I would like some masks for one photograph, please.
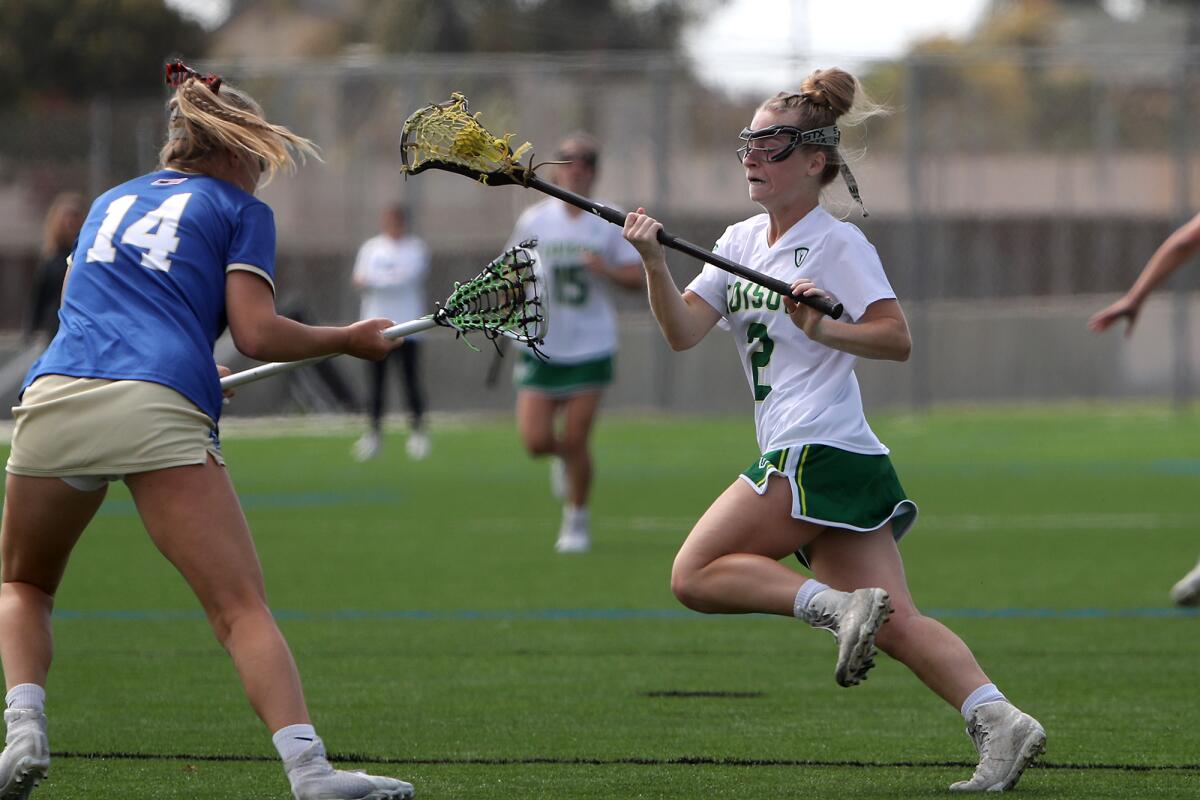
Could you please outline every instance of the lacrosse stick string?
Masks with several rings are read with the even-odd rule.
[[[484,384],[486,388],[493,388],[498,382],[502,365],[504,358],[504,352],[507,348],[507,339],[501,339],[496,341],[497,348],[490,365],[485,375]]]
[[[532,163],[524,165],[517,160],[532,147],[527,141],[514,150],[511,145],[512,133],[499,138],[482,126],[477,115],[468,114],[466,97],[455,92],[448,102],[430,105],[416,111],[405,122],[401,138],[401,158],[405,175],[415,175],[427,169],[439,169],[471,177],[486,185],[519,185],[536,190],[591,213],[615,225],[624,226],[626,214],[539,178]],[[826,297],[793,297],[790,284],[746,267],[660,229],[657,240],[665,246],[701,260],[838,319],[843,313],[843,306]]]
[[[546,321],[539,281],[535,275],[536,240],[530,240],[511,248],[492,262],[473,280],[456,284],[451,296],[432,314],[387,328],[380,333],[387,339],[393,339],[440,326],[453,329],[474,349],[466,337],[466,333],[479,332],[495,344],[501,337],[521,342],[540,356],[539,346],[544,340]],[[221,389],[227,390],[332,358],[339,354],[330,354],[296,361],[267,363],[221,378]]]

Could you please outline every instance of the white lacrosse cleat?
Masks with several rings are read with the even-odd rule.
[[[409,783],[392,778],[369,775],[363,772],[354,772],[335,770],[327,759],[323,744],[319,738],[294,758],[284,763],[284,767],[296,800],[406,800],[415,796],[414,787]]]
[[[559,535],[555,545],[555,551],[560,554],[584,554],[589,552],[591,544],[590,537],[587,527],[582,525],[569,525],[564,523],[560,529]]]
[[[863,588],[850,593],[829,589],[820,592],[811,601],[806,617],[811,626],[832,631],[838,641],[838,656],[835,673],[836,682],[843,687],[856,685],[866,678],[866,674],[873,666],[876,652],[875,637],[892,612],[889,596],[885,590],[878,588]]]
[[[356,461],[363,462],[373,459],[379,454],[382,444],[380,433],[373,431],[368,431],[361,436],[356,442],[352,450],[353,455]]]
[[[949,787],[951,791],[970,792],[1002,792],[1013,788],[1028,765],[1040,754],[1044,752],[1046,736],[1043,728],[1038,721],[1006,701],[996,701],[980,705],[973,712],[966,731],[979,751],[980,760],[971,779],[954,783]]]
[[[1172,601],[1178,606],[1193,606],[1200,605],[1200,562],[1193,569],[1172,587],[1170,594]]]
[[[565,463],[561,457],[553,456],[550,460],[550,488],[552,496],[556,499],[561,501],[565,499],[567,491],[567,480]]]
[[[26,800],[41,780],[45,779],[48,773],[50,755],[46,730],[47,722],[45,715],[32,709],[9,709],[4,711],[4,718],[7,728],[4,751],[0,754],[0,800]]]
[[[560,554],[587,554],[590,550],[590,537],[587,531],[570,530],[561,532],[555,544],[555,551]]]
[[[415,430],[410,432],[406,442],[406,451],[410,459],[415,460],[422,460],[430,454],[431,448],[431,443],[427,434],[422,431]]]

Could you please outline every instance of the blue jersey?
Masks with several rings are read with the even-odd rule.
[[[226,328],[225,278],[228,271],[240,269],[255,272],[274,286],[275,227],[271,208],[233,184],[207,176],[165,170],[139,177],[104,193],[93,204],[79,234],[60,312],[60,329],[46,351],[30,369],[21,391],[44,374],[160,383],[178,391],[217,422],[223,405],[213,351],[214,342]]]

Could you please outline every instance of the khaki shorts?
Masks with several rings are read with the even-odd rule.
[[[78,490],[94,490],[127,474],[181,466],[207,463],[209,456],[224,467],[215,425],[205,413],[173,389],[157,383],[48,375],[39,378],[23,392],[21,405],[13,408],[14,424],[10,456],[5,469],[12,474],[37,477],[60,477]]]

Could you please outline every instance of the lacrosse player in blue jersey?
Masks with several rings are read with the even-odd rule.
[[[399,780],[333,770],[310,721],[294,660],[266,604],[263,577],[248,527],[221,457],[217,428],[223,399],[212,344],[228,325],[239,351],[257,360],[287,361],[340,352],[378,361],[399,344],[379,335],[392,321],[375,318],[344,327],[312,327],[277,315],[274,303],[275,228],[271,209],[253,196],[259,182],[317,152],[311,142],[267,121],[255,100],[212,75],[201,76],[177,62],[167,66],[168,83],[177,88],[169,103],[168,139],[160,154],[161,169],[113,188],[95,200],[81,230],[66,281],[59,332],[26,377],[15,416],[0,544],[0,653],[6,681],[6,746],[0,757],[0,798],[24,798],[49,770],[44,688],[52,657],[50,612],[72,548],[103,501],[108,481],[125,480],[152,541],[194,589],[218,638],[232,657],[251,705],[272,733],[297,800],[409,798],[413,786]]]

